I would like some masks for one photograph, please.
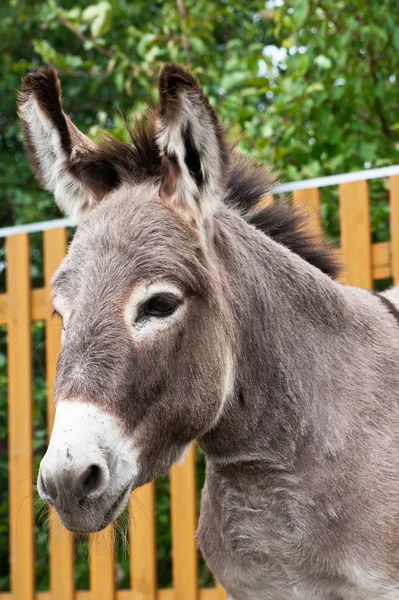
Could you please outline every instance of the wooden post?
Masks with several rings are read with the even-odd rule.
[[[52,318],[51,291],[50,284],[52,276],[66,254],[67,244],[67,233],[65,229],[56,229],[43,232],[44,258],[44,281],[47,299],[46,308],[46,354],[47,400],[47,416],[48,438],[50,438],[54,419],[53,389],[60,346],[61,323],[58,317]],[[50,560],[50,588],[52,596],[58,600],[74,600],[74,553],[73,536],[60,523],[55,511],[50,508],[49,536]]]
[[[266,194],[260,198],[256,206],[257,209],[262,209],[273,203],[274,199],[273,195],[269,194]]]
[[[346,280],[350,285],[371,289],[373,285],[372,274],[372,261],[369,204],[368,186],[366,181],[360,181],[342,184],[339,187],[341,242],[341,247],[345,264]]]
[[[90,582],[91,597],[95,600],[114,600],[115,596],[115,566],[114,543],[114,526],[110,525],[103,531],[89,536]]]
[[[129,500],[129,508],[130,516],[129,521],[130,555],[131,585],[134,591],[134,598],[138,600],[155,600],[157,596],[156,555],[155,522],[155,483],[150,483],[134,491]]]
[[[298,190],[293,192],[293,204],[305,207],[306,210],[309,216],[309,228],[310,232],[320,235],[322,232],[322,228],[320,212],[321,208],[320,201],[320,192],[318,188],[311,188],[304,190]]]
[[[392,274],[394,285],[399,285],[399,174],[390,178],[390,221],[391,243],[391,254]]]
[[[171,500],[172,534],[173,574],[173,584],[175,591],[175,600],[196,600],[198,589],[198,566],[195,536],[197,519],[196,514],[196,485],[195,450],[194,444],[191,444],[185,462],[181,465],[175,465],[171,472]]]
[[[219,584],[217,583],[216,589],[217,591],[217,600],[226,600],[227,596],[225,591],[223,587]]]
[[[6,244],[7,273],[8,325],[8,415],[9,437],[9,486],[10,532],[11,591],[13,600],[33,600],[35,584],[34,565],[35,565],[34,544],[33,482],[32,379],[30,300],[30,277],[29,242],[27,234],[21,234],[7,239]]]

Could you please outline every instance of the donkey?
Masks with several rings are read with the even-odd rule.
[[[198,82],[179,66],[167,65],[160,74],[160,105],[130,129],[131,145],[106,136],[98,142],[91,141],[77,129],[62,109],[60,83],[51,67],[24,77],[18,103],[30,162],[41,184],[53,193],[58,204],[79,226],[67,256],[52,280],[53,306],[64,322],[54,394],[56,413],[52,436],[38,476],[39,495],[56,509],[65,527],[76,532],[100,531],[121,513],[132,490],[168,471],[172,464],[182,458],[188,445],[195,439],[206,455],[206,472],[197,542],[210,568],[233,600],[398,600],[399,596],[399,331],[394,295],[383,300],[369,292],[336,282],[337,266],[329,248],[306,234],[302,217],[283,201],[259,209],[259,202],[273,184],[270,174],[235,152]]]

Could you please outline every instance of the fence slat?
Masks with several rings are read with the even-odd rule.
[[[50,285],[51,277],[65,255],[67,247],[67,233],[65,229],[56,229],[43,232],[44,260],[44,282],[48,301],[46,305],[47,310],[46,319],[46,367],[47,389],[47,420],[48,434],[50,438],[54,417],[53,389],[60,344],[61,324],[59,318],[51,318],[52,309],[51,304],[51,294]],[[50,588],[54,596],[60,600],[73,600],[74,594],[74,568],[73,559],[74,551],[72,535],[64,527],[60,526],[58,518],[54,510],[50,508],[49,538],[50,558]]]
[[[399,284],[399,176],[398,175],[390,177],[390,222],[391,244],[391,254],[392,275],[395,286]]]
[[[89,537],[89,552],[90,574],[90,589],[93,600],[114,600],[115,596],[115,566],[114,543],[114,525],[109,525],[105,530],[97,534],[91,534]]]
[[[30,279],[29,242],[27,234],[22,234],[6,240],[8,317],[8,416],[9,438],[9,485],[11,588],[13,600],[33,600],[35,584],[34,566],[35,560],[34,554],[33,513],[33,478],[32,383],[30,302]]]
[[[390,277],[392,272],[391,263],[391,242],[379,242],[372,245],[371,249],[372,253],[372,276],[373,280],[382,279],[386,279]]]
[[[199,592],[199,600],[226,600],[226,595],[220,597],[218,588],[202,588]],[[122,589],[124,590],[117,590],[115,598],[118,600],[141,600],[141,597],[139,593],[132,590]],[[157,600],[174,600],[174,589],[159,589],[157,596]],[[75,595],[75,600],[96,600],[92,595],[90,591],[77,591]],[[48,591],[44,592],[37,592],[35,600],[59,600],[51,594],[51,592]],[[13,600],[12,594],[8,592],[4,593],[0,593],[0,600]]]
[[[130,555],[131,585],[136,595],[141,600],[155,600],[157,593],[156,560],[155,519],[155,483],[150,483],[138,489],[131,495],[129,502],[129,507],[130,517],[129,521]]]
[[[223,587],[218,583],[217,582],[215,594],[217,598],[217,600],[226,600],[227,596],[227,595]],[[201,600],[201,598],[199,599]]]
[[[305,207],[309,217],[309,230],[313,233],[318,234],[322,234],[322,228],[320,210],[321,210],[320,199],[320,191],[316,188],[312,188],[310,189],[293,191],[293,204]]]
[[[340,223],[341,231],[341,246],[344,262],[346,280],[350,285],[372,289],[372,260],[368,186],[366,180],[343,184],[339,186]]]
[[[172,534],[173,578],[173,584],[176,600],[195,600],[197,596],[197,573],[198,569],[195,536],[197,519],[196,514],[196,480],[195,457],[195,446],[191,444],[184,463],[173,467],[171,473],[171,500]]]
[[[274,199],[273,195],[269,194],[264,194],[259,200],[256,207],[259,209],[261,209],[266,208],[269,204],[273,203]]]

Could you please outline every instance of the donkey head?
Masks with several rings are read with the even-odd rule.
[[[122,511],[132,490],[166,471],[181,457],[190,441],[215,427],[232,387],[232,352],[234,336],[224,291],[227,285],[217,261],[212,240],[212,216],[221,201],[229,168],[229,148],[217,117],[196,81],[178,66],[166,66],[160,76],[160,107],[132,132],[131,146],[108,138],[96,144],[78,130],[62,109],[59,79],[54,70],[47,68],[24,79],[19,99],[19,112],[24,128],[26,146],[33,169],[42,185],[53,193],[58,204],[79,226],[68,254],[53,278],[53,304],[63,321],[62,348],[58,364],[55,390],[56,416],[50,443],[40,468],[38,487],[40,496],[54,506],[66,527],[77,532],[99,531]]]

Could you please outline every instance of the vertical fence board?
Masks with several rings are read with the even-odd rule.
[[[50,283],[52,275],[65,255],[67,247],[67,233],[65,229],[56,229],[43,232],[44,258],[44,279],[46,294],[48,299],[46,321],[46,367],[47,389],[47,422],[49,438],[53,427],[54,413],[53,390],[54,385],[56,368],[60,346],[61,323],[59,318],[51,318],[52,311]],[[74,592],[73,537],[64,527],[60,526],[59,520],[54,510],[50,508],[49,539],[50,557],[50,587],[53,597],[59,600],[73,600]]]
[[[226,600],[227,596],[225,591],[223,587],[222,587],[218,582],[216,586],[217,596],[217,600]]]
[[[399,284],[399,175],[390,178],[390,222],[391,244],[391,253],[392,275],[395,286]]]
[[[309,217],[309,228],[312,233],[318,234],[322,234],[322,228],[320,210],[321,210],[320,199],[320,192],[318,188],[312,188],[304,190],[298,190],[293,192],[293,201],[294,205],[300,205],[305,207]]]
[[[130,555],[131,585],[138,600],[155,600],[157,593],[156,560],[155,517],[155,483],[150,483],[138,489],[131,495],[129,502],[129,507],[130,517],[129,521]]]
[[[197,596],[197,573],[198,569],[196,544],[194,539],[196,530],[196,480],[195,457],[195,446],[191,443],[186,459],[182,465],[175,465],[171,472],[171,500],[172,534],[173,576],[173,583],[176,600],[195,600]]]
[[[32,390],[31,340],[29,240],[25,233],[6,239],[7,273],[8,323],[8,381],[9,475],[10,537],[11,588],[13,600],[33,600],[35,584],[34,568],[35,560],[34,556],[33,472]]]
[[[273,195],[269,194],[265,194],[265,195],[261,197],[257,204],[257,208],[261,209],[266,207],[270,204],[273,203],[274,198]]]
[[[368,185],[366,181],[359,181],[350,183],[340,184],[339,189],[341,240],[341,247],[344,261],[346,280],[350,285],[371,289],[373,285],[372,276],[372,261],[369,204]]]
[[[114,543],[114,526],[110,525],[103,531],[89,536],[89,551],[90,573],[90,583],[91,597],[95,600],[114,600],[115,596],[115,566]]]

